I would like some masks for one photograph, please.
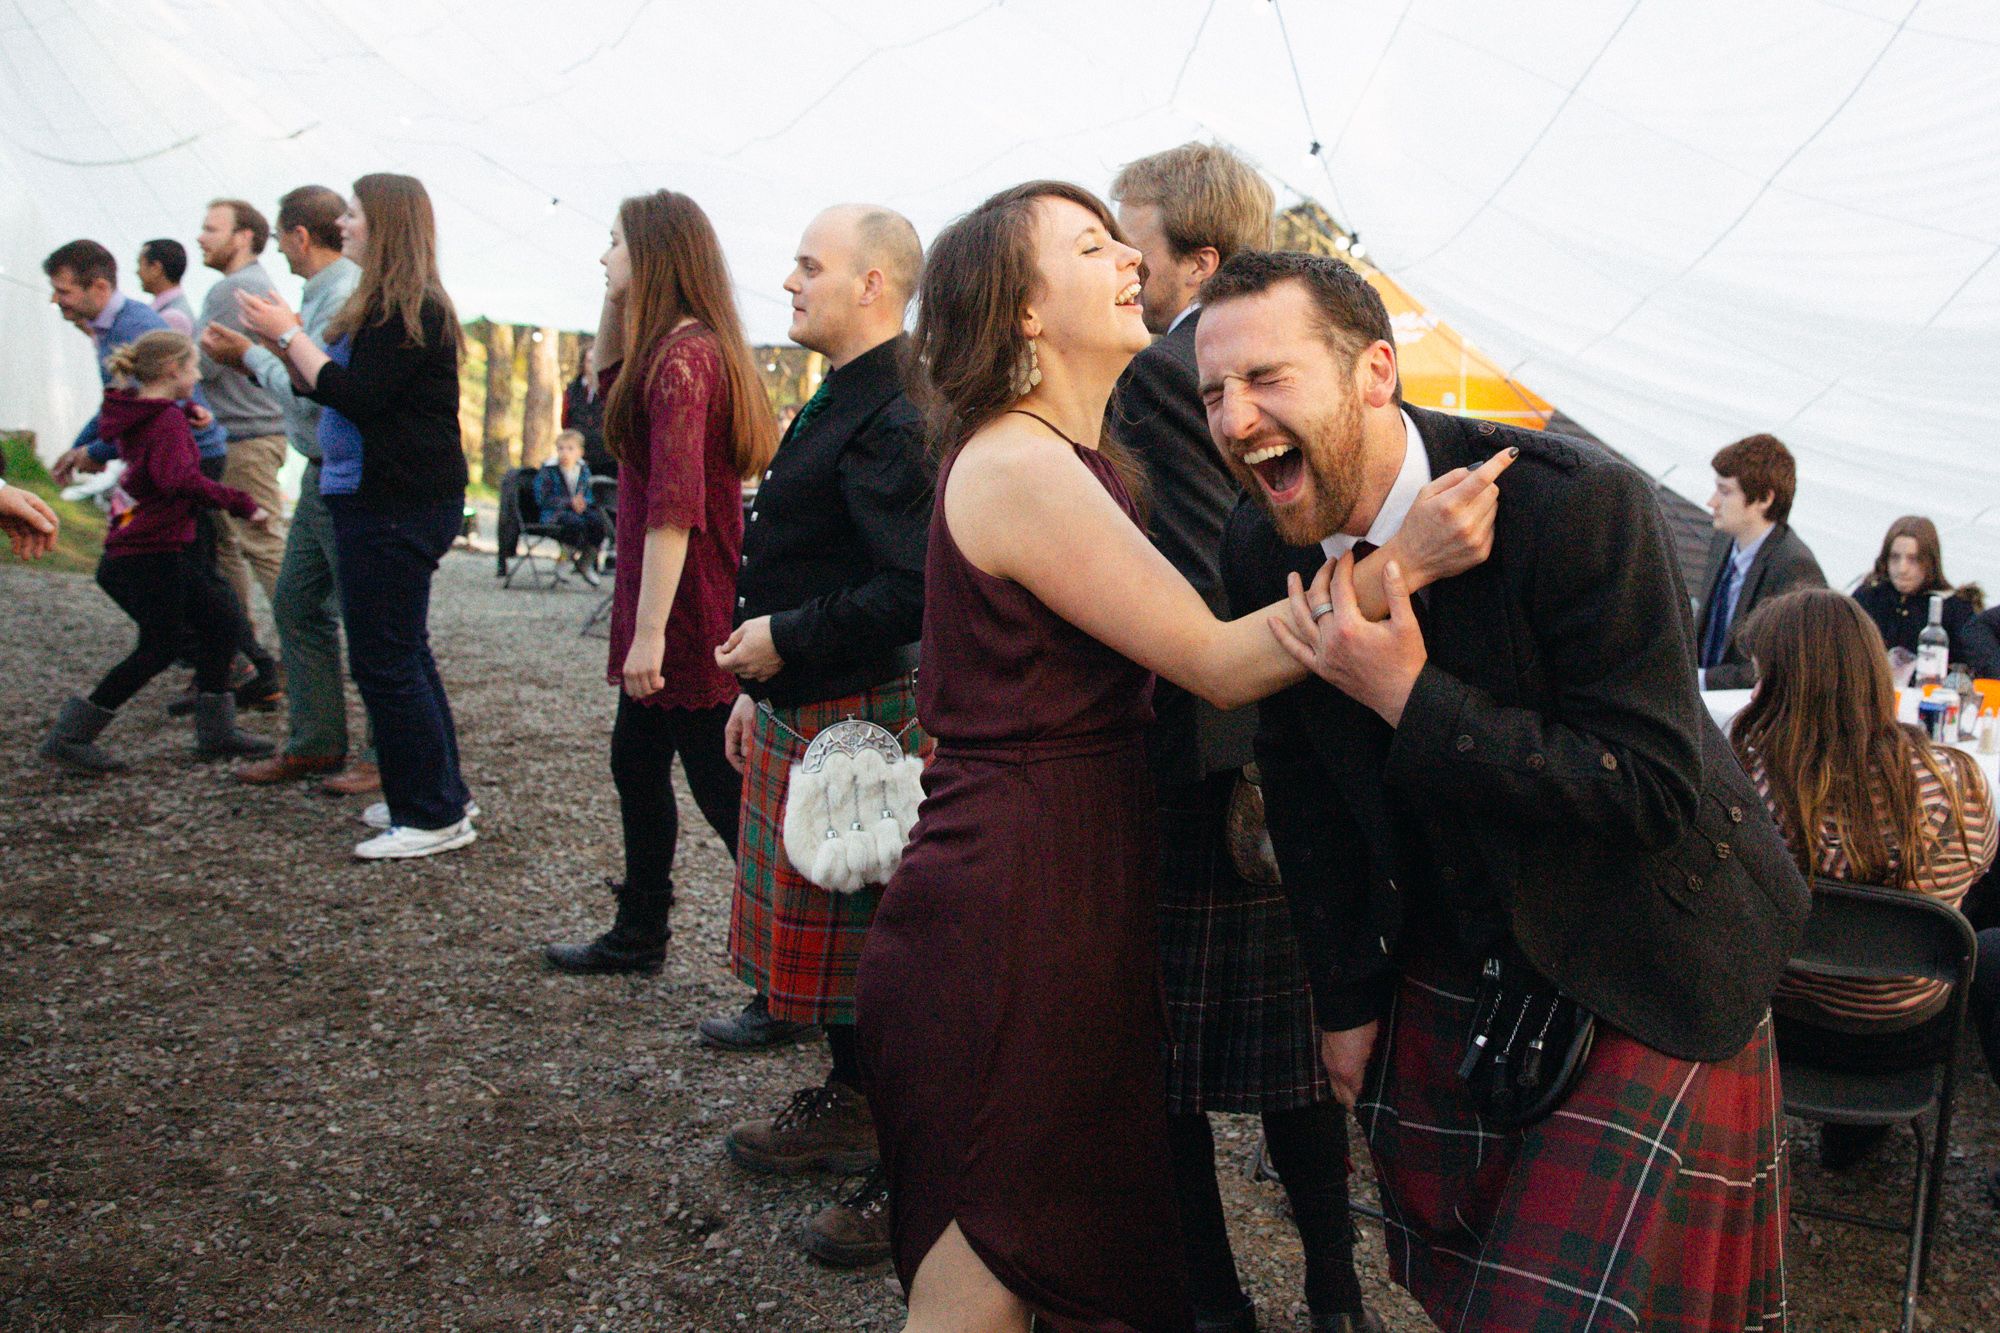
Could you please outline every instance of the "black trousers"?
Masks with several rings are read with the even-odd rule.
[[[132,651],[106,674],[90,695],[90,703],[107,710],[117,709],[186,651],[193,657],[197,690],[216,694],[227,688],[228,672],[240,636],[241,606],[230,587],[203,567],[200,557],[190,547],[182,551],[103,556],[95,581],[137,625],[140,639]]]
[[[619,799],[624,842],[625,878],[613,933],[622,946],[641,949],[662,948],[670,935],[668,918],[673,899],[672,867],[678,839],[678,809],[672,781],[672,763],[678,754],[698,808],[734,858],[737,849],[742,779],[726,758],[724,733],[731,705],[695,710],[643,705],[620,693],[612,735],[611,768]]]

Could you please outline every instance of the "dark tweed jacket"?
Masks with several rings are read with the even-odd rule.
[[[1435,476],[1515,444],[1523,455],[1504,477],[1493,554],[1484,565],[1426,589],[1420,610],[1430,657],[1396,729],[1316,678],[1265,701],[1257,744],[1268,818],[1323,1029],[1347,1029],[1384,1013],[1403,949],[1426,935],[1473,961],[1508,934],[1535,966],[1582,1005],[1650,1046],[1680,1058],[1715,1061],[1735,1054],[1754,1031],[1808,912],[1809,894],[1765,808],[1700,703],[1690,673],[1692,622],[1655,499],[1644,476],[1591,444],[1413,409]],[[1271,602],[1289,572],[1316,569],[1321,551],[1283,547],[1259,504],[1246,500],[1232,516],[1223,559],[1228,590],[1239,613]]]

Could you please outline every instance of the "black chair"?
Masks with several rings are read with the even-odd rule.
[[[617,505],[618,483],[615,478],[592,475],[591,485],[594,501],[601,512],[606,515],[606,537],[599,554],[599,569],[610,572],[615,584],[616,572],[616,530],[615,517]],[[609,637],[609,619],[615,594],[608,588],[580,628],[579,635],[583,637]]]
[[[559,565],[562,549],[558,536],[560,530],[554,525],[541,522],[533,496],[534,468],[513,468],[503,475],[500,486],[499,545],[504,587],[511,588],[523,567],[527,569],[532,587],[553,588],[560,584]],[[532,522],[527,517],[532,513],[537,516]],[[511,535],[515,540],[511,547],[508,540]],[[552,550],[541,549],[543,542]]]
[[[1785,1110],[1790,1115],[1818,1122],[1870,1127],[1910,1125],[1918,1159],[1907,1221],[1869,1217],[1836,1209],[1793,1205],[1793,1213],[1909,1236],[1901,1325],[1903,1333],[1913,1330],[1942,1195],[1957,1077],[1958,1052],[1976,957],[1976,934],[1958,911],[1921,893],[1822,880],[1814,880],[1812,912],[1791,966],[1834,978],[1869,981],[1918,978],[1949,983],[1945,1025],[1951,1036],[1940,1061],[1911,1071],[1886,1074],[1858,1074],[1793,1060],[1780,1061]]]

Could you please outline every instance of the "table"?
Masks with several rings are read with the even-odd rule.
[[[1701,696],[1712,718],[1726,733],[1730,722],[1749,702],[1753,692],[1746,689],[1701,691]],[[1954,744],[1953,746],[1974,757],[1985,774],[1990,790],[2000,790],[2000,754],[1984,754],[1977,751],[1975,743]],[[1899,691],[1899,718],[1906,722],[1915,723],[1917,694],[1912,690]]]

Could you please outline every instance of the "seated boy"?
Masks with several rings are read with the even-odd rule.
[[[573,565],[588,584],[595,586],[600,582],[597,570],[598,552],[607,534],[606,518],[592,491],[590,470],[583,460],[584,436],[577,430],[565,430],[556,437],[554,458],[539,469],[534,478],[533,497],[539,511],[539,522],[558,527],[557,539],[570,553]]]

